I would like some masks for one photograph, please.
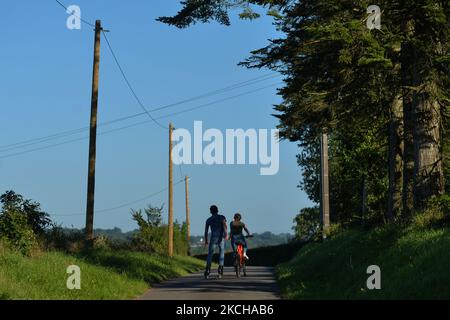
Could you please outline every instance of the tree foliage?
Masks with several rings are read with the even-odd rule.
[[[167,254],[168,232],[168,225],[163,224],[162,213],[164,209],[164,206],[156,207],[150,205],[144,209],[144,213],[140,210],[132,210],[131,215],[138,225],[139,229],[132,237],[132,244],[134,249],[140,251],[163,254]],[[174,227],[174,253],[180,255],[187,255],[189,245],[187,239],[187,227],[185,223],[180,224],[175,220]]]
[[[297,240],[304,241],[308,241],[316,239],[320,233],[321,228],[320,227],[320,211],[318,207],[314,207],[312,208],[303,208],[297,216],[295,217],[294,221],[295,227],[294,225],[295,236]]]
[[[424,0],[381,0],[377,3],[382,9],[382,30],[370,30],[366,27],[368,0],[306,0],[276,1],[184,1],[182,10],[173,17],[159,20],[183,29],[197,22],[217,21],[225,25],[230,25],[229,13],[239,6],[260,7],[272,12],[275,26],[284,36],[269,40],[268,46],[253,51],[240,65],[250,68],[267,68],[281,73],[284,77],[284,85],[279,91],[283,102],[275,106],[282,138],[298,143],[300,150],[298,161],[304,175],[300,185],[314,202],[320,202],[319,178],[320,174],[319,135],[325,129],[330,135],[330,189],[332,216],[333,221],[383,221],[388,210],[388,196],[400,191],[405,198],[408,194],[405,188],[392,186],[402,180],[388,179],[392,175],[402,176],[403,185],[413,184],[415,205],[418,209],[431,198],[444,192],[444,175],[450,175],[449,164],[448,112],[450,103],[450,21],[450,6],[448,1]],[[403,119],[395,118],[394,105],[399,100]],[[409,164],[411,160],[414,167],[411,175],[401,173]],[[393,138],[402,140],[397,143]]]
[[[17,194],[13,191],[8,191],[0,197],[0,202],[2,206],[0,213],[0,238],[8,243],[13,247],[25,254],[30,253],[33,248],[37,247],[39,237],[43,236],[45,232],[50,225],[51,221],[47,213],[43,212],[40,208],[40,204],[30,200],[25,200],[22,195]]]
[[[18,194],[13,191],[8,191],[0,196],[0,202],[2,205],[2,209],[1,214],[2,216],[10,212],[15,212],[23,217],[24,221],[32,228],[33,232],[41,236],[50,225],[51,221],[49,215],[45,212],[41,210],[39,203],[33,201],[28,199],[24,199],[22,195]]]
[[[276,11],[274,9],[287,3],[289,1],[281,0],[271,0],[273,1],[257,0],[244,1],[242,0],[188,0],[184,1],[180,1],[183,7],[174,17],[161,17],[156,20],[179,28],[186,28],[198,22],[205,23],[211,21],[215,21],[227,26],[230,25],[230,20],[229,11],[233,9],[241,9],[239,16],[242,19],[254,19],[259,17],[261,15],[253,10],[252,5],[258,5],[270,8],[267,14],[276,15]]]

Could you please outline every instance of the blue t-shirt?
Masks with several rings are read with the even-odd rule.
[[[207,233],[209,229],[210,226],[211,230],[211,237],[217,238],[223,238],[225,234],[225,230],[224,223],[226,226],[226,220],[225,216],[217,214],[213,214],[210,218],[207,219],[205,229],[205,233]]]

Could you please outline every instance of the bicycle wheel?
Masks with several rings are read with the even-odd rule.
[[[237,251],[236,255],[235,266],[236,277],[238,278],[240,277],[241,265],[240,261],[241,261],[240,255]]]

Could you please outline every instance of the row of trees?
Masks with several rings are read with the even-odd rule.
[[[320,201],[320,179],[319,136],[324,130],[330,135],[330,167],[332,220],[341,222],[368,219],[379,222],[401,216],[408,217],[413,211],[424,207],[429,199],[445,192],[445,176],[450,174],[448,160],[448,109],[450,102],[450,52],[449,48],[450,6],[448,0],[377,0],[382,12],[382,30],[369,30],[366,25],[368,1],[358,0],[188,0],[182,2],[183,9],[174,16],[158,18],[162,22],[181,28],[187,27],[197,22],[217,21],[225,25],[231,24],[229,14],[232,9],[241,8],[240,18],[253,19],[259,17],[261,8],[274,18],[274,27],[284,35],[280,38],[270,40],[266,47],[256,50],[241,64],[249,68],[267,68],[284,74],[284,86],[279,92],[284,101],[276,109],[283,138],[299,143],[301,150],[297,161],[304,171],[301,186],[315,203]]]
[[[43,248],[78,252],[86,248],[83,230],[62,228],[51,221],[49,214],[43,211],[39,203],[25,198],[13,191],[6,191],[0,198],[0,244],[5,244],[9,247],[24,254],[30,254]],[[143,210],[132,210],[131,215],[139,228],[125,241],[117,241],[99,233],[94,240],[92,245],[96,248],[111,249],[122,249],[152,253],[166,254],[168,238],[168,225],[163,223],[162,215],[163,207],[155,207],[149,206]],[[189,250],[187,234],[187,227],[185,223],[181,224],[174,222],[174,252],[179,255],[187,255]]]

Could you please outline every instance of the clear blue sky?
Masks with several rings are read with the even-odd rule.
[[[251,22],[234,19],[231,28],[212,23],[181,30],[156,22],[155,17],[174,14],[181,7],[176,0],[129,1],[83,0],[64,0],[65,5],[78,4],[82,10],[82,17],[90,21],[101,19],[105,28],[111,30],[109,37],[119,59],[138,94],[149,109],[195,96],[267,74],[268,70],[249,70],[237,66],[252,50],[264,46],[269,38],[276,36],[270,19],[265,18]],[[10,1],[2,1],[2,18],[0,22],[2,45],[0,52],[1,75],[0,80],[1,129],[0,146],[86,126],[89,122],[92,68],[93,31],[84,24],[81,30],[67,30],[66,25],[67,14],[53,0],[33,1]],[[260,176],[258,166],[183,166],[183,173],[192,177],[190,188],[191,194],[192,234],[201,234],[210,204],[216,204],[230,220],[234,212],[241,212],[251,231],[291,232],[293,218],[301,208],[311,204],[297,185],[301,175],[296,163],[297,144],[284,141],[280,147],[280,172],[274,176]],[[66,226],[84,227],[88,139],[9,158],[1,158],[6,155],[86,136],[87,132],[70,137],[7,152],[0,148],[0,193],[11,189],[41,203],[44,210],[53,215],[81,214],[67,217],[53,216],[54,220]],[[167,133],[150,123],[98,137],[96,201],[96,210],[114,207],[139,199],[167,187]],[[177,127],[192,129],[194,120],[202,120],[206,128],[229,128],[275,128],[277,120],[271,116],[273,105],[281,100],[276,94],[276,86],[259,92],[171,118]],[[99,122],[104,122],[143,111],[133,100],[103,41],[100,77]],[[136,228],[127,208],[95,214],[95,228],[121,227],[124,231]],[[192,107],[275,83],[281,79],[272,79],[250,87],[153,114],[158,116]],[[184,220],[184,186],[179,184],[175,189],[175,218]],[[167,192],[129,207],[142,208],[148,203],[155,205],[167,204]],[[146,120],[145,116],[106,127],[103,131]],[[179,169],[175,168],[175,180],[181,179]]]

